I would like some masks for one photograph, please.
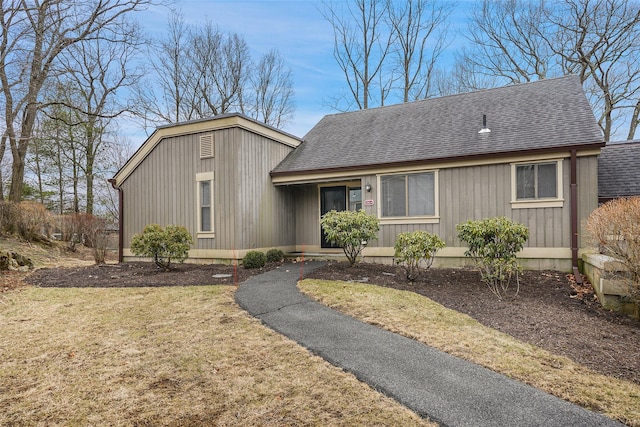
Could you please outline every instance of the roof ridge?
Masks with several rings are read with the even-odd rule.
[[[327,114],[323,118],[343,115],[348,114],[366,114],[366,112],[372,112],[379,111],[383,109],[399,108],[403,106],[425,103],[431,101],[447,99],[463,96],[467,96],[475,94],[480,94],[493,91],[501,91],[530,85],[548,83],[560,80],[578,78],[578,76],[574,74],[567,74],[567,75],[537,80],[487,88],[477,89],[471,91],[433,97],[434,98],[427,98],[393,104],[379,106],[365,109],[361,109],[349,111],[345,111]]]

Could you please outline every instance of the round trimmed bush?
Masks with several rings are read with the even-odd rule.
[[[284,259],[284,254],[282,250],[276,249],[275,248],[267,251],[266,256],[266,261],[269,262],[279,262]]]
[[[245,269],[261,268],[265,266],[267,259],[266,255],[262,252],[258,251],[248,251],[243,260],[243,265]]]

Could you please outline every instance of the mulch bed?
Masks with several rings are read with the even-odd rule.
[[[411,291],[425,296],[447,307],[469,315],[488,326],[545,349],[555,354],[562,355],[603,374],[640,383],[640,321],[602,309],[589,285],[577,285],[571,275],[552,271],[527,271],[522,274],[518,297],[513,295],[501,301],[480,281],[478,272],[466,269],[431,269],[412,284],[406,281],[403,270],[399,267],[376,264],[357,264],[353,268],[342,262],[330,262],[326,266],[310,273],[308,277],[332,280],[361,281],[381,286]],[[214,284],[235,284],[280,265],[271,264],[262,269],[249,270],[234,266],[178,264],[173,271],[166,272],[156,268],[152,263],[135,262],[126,264],[72,268],[41,269],[28,276],[26,282],[37,286],[50,287],[109,287],[180,286]]]

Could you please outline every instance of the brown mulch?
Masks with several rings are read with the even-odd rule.
[[[260,269],[246,269],[240,266],[213,264],[204,265],[186,264],[172,264],[170,271],[158,268],[151,262],[128,262],[120,264],[95,265],[86,267],[64,268],[45,268],[36,271],[25,279],[27,283],[42,287],[154,287],[177,286],[199,286],[215,284],[227,284],[236,285],[246,280],[250,277],[262,273],[278,266],[278,264],[270,264]]]
[[[326,266],[312,272],[307,277],[332,280],[361,281],[381,286],[412,291],[425,296],[447,307],[469,315],[483,324],[545,349],[555,354],[562,355],[603,374],[640,383],[640,321],[602,309],[588,284],[584,286],[577,285],[571,275],[552,271],[528,271],[523,273],[518,296],[499,301],[481,281],[477,272],[465,269],[432,269],[418,278],[414,284],[407,283],[402,268],[377,264],[359,264],[350,268],[347,263],[330,262]],[[172,272],[159,270],[151,263],[136,262],[115,265],[68,268],[41,269],[28,276],[25,281],[36,286],[51,287],[108,287],[179,286],[217,284],[236,284],[279,265],[271,264],[263,269],[247,269],[224,265],[207,265],[177,264]]]

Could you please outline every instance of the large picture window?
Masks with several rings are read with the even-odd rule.
[[[562,160],[549,161],[532,163],[522,163],[512,164],[512,207],[516,208],[537,207],[558,207],[562,206]]]
[[[435,201],[435,172],[424,172],[421,173],[385,175],[380,177],[381,199],[381,213],[382,217],[392,218],[403,217],[418,217],[433,216],[436,214]]]
[[[213,171],[209,173],[201,173],[197,174],[196,179],[197,186],[196,189],[197,194],[196,201],[197,217],[198,233],[198,237],[213,237],[214,230],[213,199],[213,180],[214,176]]]

